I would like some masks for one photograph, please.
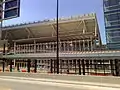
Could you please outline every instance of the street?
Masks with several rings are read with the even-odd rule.
[[[48,84],[44,85],[37,84],[33,83],[35,84],[25,83],[18,82],[4,81],[4,80],[0,82],[0,86],[9,88],[4,90],[86,90],[84,89],[77,89],[69,87],[56,86],[46,85]],[[89,90],[91,90],[90,88]],[[1,90],[1,89],[0,88],[0,90]]]
[[[66,80],[60,80],[62,81],[57,80],[43,79],[37,78],[39,79],[32,78],[18,77],[4,76],[0,76],[0,90],[42,90],[40,89],[45,90],[120,90],[119,88],[103,87],[95,85],[87,85],[87,83],[82,85],[83,84],[79,84],[73,81],[73,83],[65,81]]]

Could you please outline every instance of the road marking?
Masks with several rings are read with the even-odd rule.
[[[37,81],[24,80],[20,79],[22,80],[18,79],[16,79],[10,78],[12,79],[8,78],[10,79],[0,78],[0,80],[7,81],[15,82],[26,83],[32,84],[45,85],[55,86],[64,87],[74,88],[81,89],[94,90],[120,90],[120,88],[115,88],[103,87],[97,86],[83,85],[70,84],[64,83],[59,83],[53,82],[49,82],[45,81],[47,82]]]

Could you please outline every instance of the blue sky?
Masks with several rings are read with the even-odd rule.
[[[20,17],[10,20],[4,22],[4,25],[8,25],[20,23],[35,21],[46,19],[53,18],[57,17],[56,16],[56,0],[21,0],[21,4]],[[60,6],[59,15],[60,17],[63,16],[65,17],[75,15],[80,15],[88,13],[96,12],[97,14],[98,21],[100,30],[103,43],[106,43],[105,35],[104,22],[103,9],[103,5],[102,1],[104,0],[59,0],[60,3],[59,8]]]

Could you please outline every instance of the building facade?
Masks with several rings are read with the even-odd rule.
[[[69,74],[90,75],[100,75],[109,76],[107,75],[114,76],[120,76],[120,62],[119,58],[120,54],[120,51],[116,52],[102,51],[105,49],[105,45],[102,45],[99,29],[99,27],[95,13],[90,13],[92,14],[86,14],[77,16],[73,16],[65,18],[59,18],[59,66],[57,66],[56,51],[57,50],[56,45],[57,47],[56,38],[56,19],[42,21],[31,23],[16,25],[5,27],[3,28],[2,37],[3,40],[7,40],[7,45],[4,45],[4,49],[0,49],[3,50],[3,55],[1,56],[0,63],[0,70],[2,71],[9,72],[26,72],[49,73],[56,73],[59,68],[59,73],[63,74],[65,73]],[[118,55],[118,59],[116,58]]]
[[[116,50],[120,49],[120,0],[103,0],[104,10],[105,24],[106,34],[107,44],[107,48],[110,50]]]

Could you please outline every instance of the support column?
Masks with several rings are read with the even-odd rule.
[[[69,74],[69,60],[67,60],[67,66],[66,64],[67,68],[67,74]]]
[[[85,40],[83,40],[83,51],[85,51]]]
[[[29,74],[30,72],[30,68],[31,64],[30,66],[31,60],[29,58],[27,61],[27,70]]]
[[[83,51],[81,49],[81,41],[79,39],[79,51]]]
[[[91,39],[91,51],[93,51],[93,49],[92,38]]]
[[[75,74],[77,74],[77,71],[76,68],[77,70],[76,65],[76,59],[74,60],[75,62]]]
[[[81,74],[81,69],[80,58],[78,61],[79,73],[80,76]]]
[[[66,51],[65,46],[65,42],[63,42],[63,49],[64,47],[63,51]]]
[[[105,60],[103,60],[103,63],[104,75],[106,74],[105,71]]]
[[[2,63],[3,65],[3,73],[5,70],[5,59],[4,58]]]
[[[87,42],[88,47],[88,51],[90,51],[89,40]]]
[[[34,63],[34,72],[37,73],[37,60],[35,60]]]
[[[53,73],[53,60],[51,58],[50,62],[52,63],[50,63],[51,69],[50,67],[50,72]]]
[[[56,60],[54,60],[54,73],[56,73]]]
[[[34,53],[36,53],[36,41],[34,39]]]
[[[83,75],[85,75],[85,67],[84,58],[82,61],[82,70],[83,68],[82,72],[83,70]]]
[[[111,73],[114,77],[114,67],[113,60],[110,60],[111,72]]]
[[[115,75],[118,76],[119,76],[118,65],[118,61],[119,60],[115,59]]]
[[[95,75],[97,75],[97,62],[98,61],[94,60],[94,63]]]
[[[10,72],[12,72],[12,60],[10,60]]]
[[[18,62],[17,64],[17,71],[19,72],[20,71],[19,64]]]
[[[16,52],[16,42],[14,42],[14,55]]]

